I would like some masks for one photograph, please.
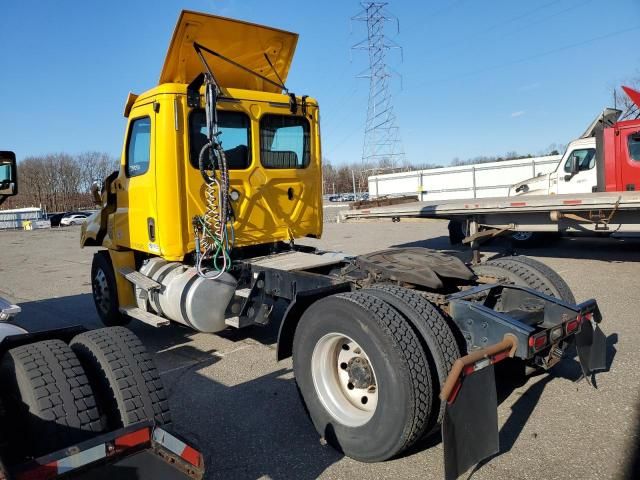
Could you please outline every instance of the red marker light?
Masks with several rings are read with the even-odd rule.
[[[576,318],[578,319],[571,320],[567,322],[565,326],[566,334],[568,335],[573,333],[578,330],[578,329],[580,325],[580,317]]]
[[[545,347],[547,343],[547,336],[546,332],[542,332],[542,333],[535,336],[530,337],[529,340],[529,347],[533,349],[535,351],[537,351]]]

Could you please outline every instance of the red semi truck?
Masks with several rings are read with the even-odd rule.
[[[600,129],[596,134],[596,156],[600,163],[597,161],[599,167],[598,172],[602,172],[598,179],[598,187],[602,186],[604,191],[618,192],[625,191],[640,191],[640,119],[635,119],[618,122],[612,126]],[[640,93],[628,87],[622,87],[630,99],[640,108]]]

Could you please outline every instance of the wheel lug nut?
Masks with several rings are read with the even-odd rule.
[[[362,352],[360,348],[356,348],[354,351],[354,353],[359,355],[359,354],[363,353]]]

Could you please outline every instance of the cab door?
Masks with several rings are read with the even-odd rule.
[[[572,151],[566,158],[565,163],[557,170],[557,194],[582,193],[591,193],[597,188],[596,153],[595,148],[579,148]],[[571,170],[572,158],[576,159],[578,167],[578,171],[573,174]]]
[[[618,143],[615,158],[611,160],[616,162],[617,180],[618,191],[636,191],[640,190],[640,127],[635,120],[624,128],[620,128],[616,139]]]
[[[156,213],[155,144],[155,133],[156,115],[153,101],[146,104],[134,106],[130,112],[125,143],[121,161],[121,167],[119,176],[115,183],[117,195],[117,206],[113,236],[117,245],[145,252],[159,254],[159,248],[156,242],[156,228],[155,223]]]

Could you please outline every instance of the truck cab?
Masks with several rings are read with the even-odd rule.
[[[570,143],[555,170],[547,174],[540,175],[516,184],[510,188],[509,195],[542,195],[576,193],[584,193],[596,191],[597,185],[596,154],[596,142],[594,137],[580,138]]]
[[[616,109],[606,108],[601,114],[597,116],[580,137],[569,144],[555,170],[547,174],[542,174],[515,184],[509,188],[509,196],[528,195],[549,195],[558,194],[589,193],[598,191],[598,174],[596,138],[597,134],[602,131],[603,127],[613,125],[620,116],[622,112]]]
[[[598,150],[602,150],[603,163],[602,174],[599,179],[599,184],[603,186],[603,191],[640,191],[640,120],[629,120],[616,123],[614,127],[605,129],[597,138],[598,142]]]
[[[104,186],[105,201],[100,212],[88,221],[82,231],[82,245],[104,245],[113,251],[134,252],[163,257],[166,261],[180,261],[197,250],[193,220],[207,211],[212,202],[203,183],[199,162],[202,149],[207,142],[204,85],[198,80],[203,68],[199,54],[203,55],[215,74],[215,80],[220,89],[217,100],[218,142],[222,145],[229,169],[229,192],[234,248],[290,241],[303,237],[318,237],[322,234],[321,160],[318,103],[311,98],[282,92],[297,43],[297,34],[272,28],[184,10],[179,18],[157,86],[140,95],[129,94],[124,111],[127,122],[119,172],[106,179]],[[205,50],[199,53],[193,48],[200,44]]]

